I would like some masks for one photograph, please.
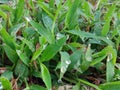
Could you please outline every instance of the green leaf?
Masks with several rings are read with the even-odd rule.
[[[54,0],[50,0],[49,5],[49,6],[52,10],[54,7]]]
[[[106,36],[108,34],[110,27],[110,20],[107,20],[104,25],[101,33],[102,33],[102,36]]]
[[[41,54],[44,49],[42,45],[41,47],[34,52],[31,60],[33,61],[37,59]]]
[[[3,47],[6,53],[6,54],[10,60],[11,62],[15,64],[17,61],[19,57],[18,56],[15,50],[14,50],[10,47],[8,45],[4,44]]]
[[[106,72],[106,81],[109,82],[113,79],[114,75],[114,65],[111,61],[111,54],[109,54],[107,59]]]
[[[69,9],[66,16],[65,21],[65,26],[68,28],[73,29],[76,24],[77,16],[77,9],[80,1],[78,0],[74,0],[74,2],[73,2],[71,7]]]
[[[9,80],[4,77],[0,77],[0,81],[2,84],[4,90],[12,90],[12,86]]]
[[[1,76],[2,77],[4,77],[8,79],[9,80],[11,80],[13,77],[13,72],[8,70],[4,72]]]
[[[43,2],[39,1],[38,2],[39,6],[49,15],[53,20],[54,17],[52,13],[51,13],[49,9]]]
[[[117,82],[111,82],[103,84],[102,84],[98,87],[102,89],[100,90],[119,90],[120,88],[120,81],[115,81]]]
[[[20,50],[16,50],[17,53],[19,57],[22,61],[22,62],[28,66],[29,66],[30,60],[26,54],[24,51],[24,53]]]
[[[105,16],[105,20],[106,20],[101,33],[103,35],[101,36],[106,36],[108,34],[110,27],[110,22],[112,18],[112,16],[114,13],[115,9],[115,5],[112,5],[109,9],[109,10]]]
[[[47,40],[50,44],[51,43],[54,42],[54,38],[50,30],[47,29],[42,26],[42,24],[41,24],[29,19],[30,18],[26,18],[29,23],[35,28],[36,32],[42,36],[44,36]]]
[[[1,15],[4,19],[5,21],[7,18],[7,16],[5,12],[3,12],[0,8],[0,17]]]
[[[27,77],[29,73],[29,70],[27,66],[19,60],[16,65],[15,68],[14,72],[16,73],[14,74],[23,78]]]
[[[97,59],[92,60],[91,64],[89,65],[92,66],[93,66],[98,63],[105,59],[107,55],[105,53],[105,55],[95,58]]]
[[[20,28],[24,27],[25,25],[25,23],[21,23],[19,24],[18,24],[14,26],[11,27],[9,31],[10,35],[16,37],[17,32],[21,29]]]
[[[74,86],[73,86],[72,90],[80,90],[80,83],[79,82]]]
[[[44,64],[41,63],[40,65],[41,69],[42,78],[48,90],[52,90],[52,86],[50,73],[49,72],[47,68]]]
[[[33,43],[32,42],[27,40],[28,39],[22,38],[22,40],[29,48],[33,53],[35,51],[35,47]]]
[[[23,0],[19,0],[18,4],[15,6],[17,6],[14,14],[15,15],[14,22],[15,23],[21,19],[21,18],[24,14],[24,9],[25,1]]]
[[[67,32],[81,37],[82,38],[86,38],[84,37],[89,38],[91,38],[103,41],[107,44],[113,46],[114,46],[114,43],[110,40],[104,37],[98,36],[88,32],[86,32],[79,30],[68,30],[70,31],[65,31]]]
[[[3,10],[12,11],[12,8],[9,6],[5,4],[0,4],[0,8]]]
[[[86,16],[90,18],[92,18],[92,12],[89,2],[85,1],[82,2],[84,2],[82,6],[82,9]]]
[[[66,41],[66,37],[64,37],[58,40],[53,44],[48,45],[41,55],[41,62],[47,61],[53,58],[62,47]]]
[[[52,30],[52,28],[53,20],[50,18],[52,17],[50,17],[45,13],[43,11],[42,16],[42,18],[45,26],[48,30]]]
[[[73,52],[70,56],[71,64],[69,66],[70,70],[71,69],[75,68],[76,70],[80,65],[81,60],[80,62],[80,60],[82,52],[82,50],[77,50]]]
[[[69,65],[71,63],[70,56],[67,52],[60,52],[61,58],[61,65],[60,76],[59,80],[61,80],[65,72],[66,72]]]
[[[15,49],[15,43],[13,39],[3,27],[0,31],[0,35],[1,35],[4,42],[5,44],[6,42],[6,46],[7,45],[13,49],[14,51]]]
[[[111,60],[114,65],[116,64],[117,53],[115,49],[113,48],[115,47],[109,46],[106,47],[102,50],[99,52],[92,55],[94,57],[92,58],[101,57],[105,55],[111,54],[112,57]]]
[[[111,20],[113,15],[116,8],[116,5],[112,4],[105,16],[105,20]]]
[[[92,61],[92,54],[91,45],[89,44],[86,50],[85,57],[86,60],[90,62]]]

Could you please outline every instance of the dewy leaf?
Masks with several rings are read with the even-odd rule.
[[[49,72],[47,68],[44,64],[41,63],[40,65],[41,69],[42,78],[48,90],[52,90],[52,86],[50,73]]]
[[[106,20],[101,33],[103,35],[101,36],[106,36],[108,34],[110,27],[110,22],[112,18],[112,16],[115,10],[115,5],[112,5],[109,9],[108,13],[106,14],[105,19]]]
[[[112,57],[111,54],[108,54],[107,63],[106,70],[107,68],[106,73],[106,78],[107,82],[109,82],[113,79],[114,73],[114,65],[111,61]]]
[[[80,0],[74,0],[73,4],[72,5],[69,9],[65,19],[65,25],[66,27],[71,29],[72,28],[76,25],[77,15],[77,10]]]
[[[48,45],[41,55],[41,60],[42,62],[47,61],[53,58],[56,54],[62,47],[66,41],[66,37],[64,37],[60,39],[55,42],[55,43]]]
[[[82,31],[80,30],[68,30],[70,31],[65,31],[67,32],[81,37],[83,38],[87,37],[85,38],[90,38],[97,39],[103,41],[107,44],[113,46],[114,46],[114,43],[110,40],[104,37],[97,36],[91,33]]]
[[[61,58],[61,64],[60,77],[59,79],[61,80],[64,74],[67,70],[68,67],[71,62],[69,54],[66,52],[60,52]]]
[[[29,23],[34,27],[38,34],[40,34],[42,36],[46,37],[47,41],[50,43],[54,42],[54,38],[51,32],[51,31],[46,28],[43,27],[42,24],[41,24],[29,19],[30,18],[26,18]]]
[[[70,69],[76,68],[75,69],[79,67],[80,66],[80,62],[82,61],[80,61],[82,50],[77,50],[73,52],[70,56],[71,64],[69,66]]]
[[[0,77],[0,82],[2,83],[2,87],[4,87],[0,90],[12,90],[12,85],[9,80],[4,77]]]
[[[4,44],[3,47],[7,55],[11,62],[15,64],[19,57],[18,56],[15,50],[14,50],[10,47],[8,45]]]
[[[117,82],[111,82],[103,84],[102,84],[98,87],[102,89],[100,90],[119,90],[120,88],[120,81],[115,81]]]
[[[85,57],[86,60],[91,62],[92,60],[92,54],[91,45],[89,44],[86,50]]]
[[[20,50],[16,50],[17,53],[19,57],[22,61],[22,62],[28,66],[29,66],[30,61],[25,52],[24,53]]]

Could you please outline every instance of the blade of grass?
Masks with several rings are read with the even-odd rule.
[[[53,14],[52,14],[47,6],[45,6],[43,2],[39,1],[38,2],[39,6],[49,15],[52,19],[54,18]]]
[[[24,9],[25,1],[23,0],[19,0],[14,14],[14,23],[15,23],[21,19],[23,18],[21,18],[24,14]]]
[[[55,38],[53,36],[51,32],[51,31],[46,28],[44,28],[42,24],[36,22],[28,18],[25,19],[33,26],[34,29],[35,27],[36,32],[42,36],[44,36],[47,40],[49,43],[53,43]]]
[[[101,33],[103,35],[101,36],[106,36],[108,34],[110,27],[110,22],[112,18],[112,16],[114,13],[115,9],[115,5],[112,5],[109,9],[108,13],[106,14],[105,19],[106,20]]]
[[[80,79],[77,80],[82,83],[92,87],[96,89],[97,90],[101,90],[97,85],[90,83],[87,81]]]
[[[40,57],[41,61],[41,62],[48,61],[56,55],[56,54],[62,47],[65,43],[66,41],[66,37],[64,37],[56,41],[56,43],[48,45],[41,55],[41,59]]]
[[[40,63],[41,70],[42,78],[48,90],[52,90],[52,86],[50,73],[47,68],[44,64]]]
[[[68,12],[65,19],[65,25],[66,27],[71,29],[72,28],[76,25],[76,21],[75,21],[77,17],[77,11],[76,13],[79,3],[81,2],[78,0],[74,0],[72,6],[70,7],[69,8]]]

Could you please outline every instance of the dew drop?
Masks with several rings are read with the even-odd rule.
[[[17,52],[20,56],[21,52],[20,49],[19,51],[18,49]]]
[[[58,83],[62,83],[62,80],[60,79],[59,78]]]
[[[66,70],[66,68],[65,67],[61,67],[61,71],[63,74]]]
[[[30,18],[28,17],[26,17],[26,19],[29,23],[30,22]]]
[[[67,68],[68,66],[69,65],[64,66]]]
[[[109,37],[106,38],[109,39]]]
[[[66,60],[66,64],[70,65],[69,64],[72,62],[70,60]]]
[[[0,90],[3,90],[3,87],[1,81],[0,84]]]

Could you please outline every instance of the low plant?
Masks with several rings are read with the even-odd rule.
[[[67,84],[72,85],[72,90],[87,90],[87,86],[95,88],[97,90],[119,90],[120,86],[119,78],[120,76],[119,49],[120,37],[120,1],[118,0],[83,0],[10,0],[0,0],[0,11],[0,67],[1,65],[0,72],[1,75],[0,80],[0,84],[3,89],[8,90],[16,90],[20,89],[29,90],[51,90],[55,88],[55,90],[61,85]]]

